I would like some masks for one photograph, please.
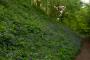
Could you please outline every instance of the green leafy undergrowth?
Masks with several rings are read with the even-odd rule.
[[[32,6],[28,5],[25,3],[27,5],[20,4],[25,2],[27,1],[21,1],[23,2],[17,0],[14,0],[18,2],[16,3],[13,2],[15,1],[10,1],[11,5],[10,6],[9,1],[7,5],[9,7],[5,7],[5,5],[0,4],[0,60],[73,60],[73,59],[78,51],[80,47],[80,41],[78,37],[72,32],[67,28],[60,24],[57,24],[51,21],[50,18],[45,15],[44,14],[43,12],[39,10],[34,7],[30,7]]]

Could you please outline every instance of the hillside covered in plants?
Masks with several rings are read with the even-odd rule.
[[[79,0],[44,0],[40,0],[40,2],[35,2],[38,0],[0,0],[0,60],[74,60],[80,49],[80,37],[84,36],[89,35],[89,21],[90,23],[89,18],[89,4],[88,6],[87,3],[85,8],[81,8],[82,5]],[[64,12],[62,15],[62,17],[58,18],[58,11],[52,6],[58,6],[58,4],[62,5],[66,7]]]

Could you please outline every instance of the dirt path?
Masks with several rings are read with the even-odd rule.
[[[77,56],[76,60],[90,60],[90,42],[89,41],[85,41],[83,44],[83,48],[82,46],[80,54]]]

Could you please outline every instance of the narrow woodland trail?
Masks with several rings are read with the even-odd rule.
[[[77,57],[76,60],[90,60],[90,41],[86,41],[89,40],[90,40],[90,39],[86,39],[83,43],[83,47],[81,48],[81,52],[80,53]]]

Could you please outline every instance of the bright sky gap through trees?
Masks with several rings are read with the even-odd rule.
[[[90,3],[90,0],[80,0],[85,3]]]

